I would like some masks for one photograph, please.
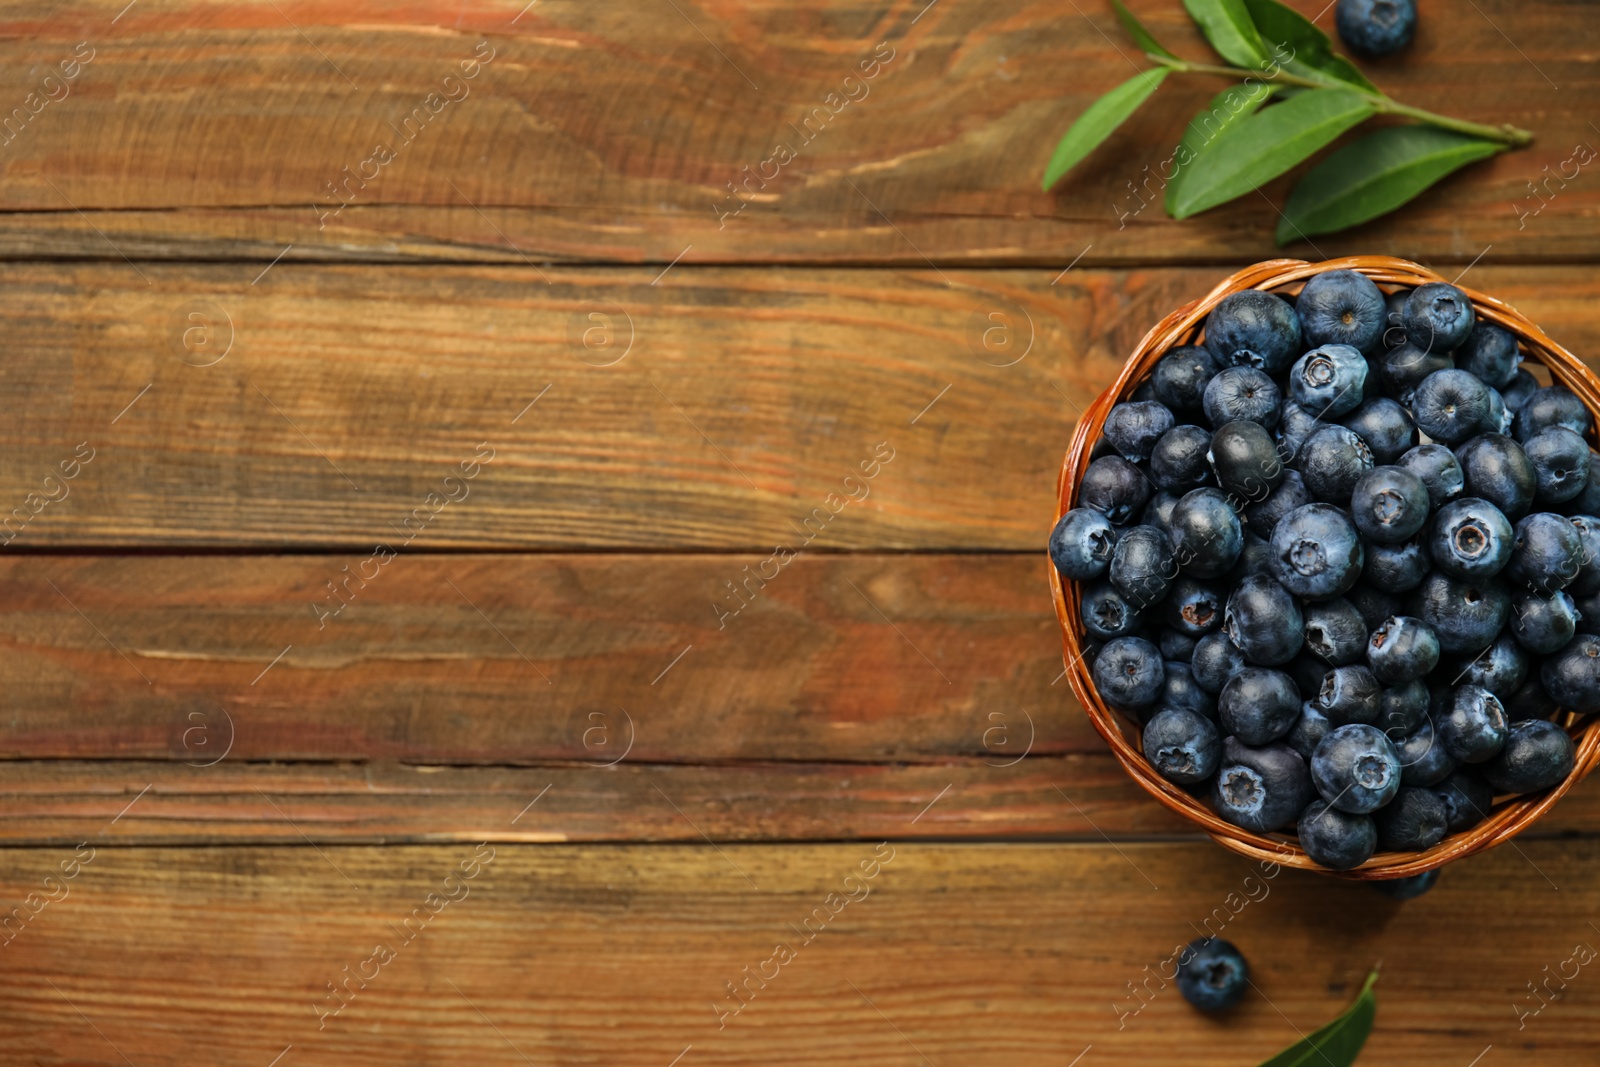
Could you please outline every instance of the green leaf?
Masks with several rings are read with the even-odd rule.
[[[1122,124],[1159,86],[1171,71],[1169,67],[1156,67],[1144,71],[1102,96],[1081,115],[1059,142],[1047,167],[1043,181],[1043,187],[1047,192],[1069,171]]]
[[[1238,67],[1261,68],[1266,64],[1270,54],[1246,8],[1243,0],[1184,0],[1184,5],[1216,51]]]
[[[1150,33],[1125,6],[1120,0],[1110,0],[1112,7],[1124,28],[1144,53],[1151,55],[1157,55],[1172,59],[1179,58],[1159,44]]]
[[[1261,1064],[1261,1067],[1352,1067],[1372,1027],[1376,1011],[1376,998],[1372,991],[1379,972],[1373,971],[1369,975],[1361,992],[1346,1011],[1325,1026]]]
[[[1321,80],[1331,88],[1343,83],[1376,93],[1380,91],[1348,60],[1334,53],[1327,35],[1298,12],[1274,0],[1244,0],[1246,7],[1264,42],[1290,73]]]
[[[1316,88],[1245,118],[1215,138],[1203,156],[1190,164],[1192,171],[1182,183],[1171,212],[1174,218],[1186,218],[1250,192],[1294,166],[1373,114],[1374,105],[1350,90]]]
[[[1211,145],[1230,127],[1254,114],[1272,95],[1272,86],[1264,84],[1248,89],[1241,85],[1231,86],[1214,97],[1207,109],[1194,117],[1189,124],[1173,156],[1175,164],[1173,175],[1166,186],[1165,205],[1168,215],[1174,215],[1180,191],[1198,161],[1206,155]]]
[[[1423,124],[1383,128],[1331,154],[1300,181],[1289,198],[1275,236],[1280,246],[1296,238],[1346,229],[1394,210],[1457,169],[1505,150],[1507,146]]]

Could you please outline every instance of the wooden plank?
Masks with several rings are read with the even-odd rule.
[[[10,515],[10,551],[108,546],[318,548],[371,554],[380,541],[404,552],[450,548],[707,548],[769,552],[778,544],[832,551],[873,548],[1038,550],[1053,515],[1051,489],[1072,423],[1151,324],[1220,280],[1217,269],[1047,272],[684,269],[551,269],[549,286],[527,268],[389,268],[276,266],[252,286],[253,266],[114,264],[4,266],[0,320],[9,348],[0,376],[0,515]],[[1578,353],[1600,351],[1587,267],[1503,268],[1479,264],[1468,280],[1515,303]],[[992,315],[1017,327],[1000,338]]]
[[[753,559],[718,555],[399,555],[322,628],[313,606],[331,601],[324,582],[342,576],[343,557],[42,556],[0,560],[0,681],[8,706],[0,758],[150,758],[203,764],[225,751],[235,760],[400,759],[433,763],[609,762],[622,756],[645,762],[750,760],[939,761],[965,754],[993,760],[1100,750],[1101,744],[1062,679],[1062,652],[1039,556],[818,555],[797,557],[722,629],[711,604]]]
[[[1600,993],[1573,955],[1599,938],[1586,920],[1600,904],[1598,843],[1544,841],[1455,864],[1426,900],[1400,906],[1365,887],[1293,872],[1270,873],[1210,845],[966,845],[930,843],[740,846],[528,847],[136,849],[101,846],[62,883],[73,849],[4,850],[0,900],[21,907],[29,894],[60,896],[14,933],[0,975],[0,1040],[18,1063],[97,1065],[205,1062],[256,1067],[270,1063],[431,1064],[750,1064],[920,1063],[1058,1067],[1092,1047],[1081,1063],[1254,1064],[1337,1014],[1381,960],[1378,1019],[1362,1067],[1469,1063],[1489,1046],[1525,1065],[1586,1063],[1600,1022]],[[1224,934],[1249,956],[1255,989],[1224,1022],[1199,1016],[1156,976],[1176,948],[1206,929]],[[739,1013],[726,985],[756,973],[782,943],[792,953],[750,984]],[[1528,985],[1548,981],[1560,999],[1536,1000]]]
[[[1106,8],[963,0],[884,6],[832,0],[797,18],[791,4],[768,2],[662,4],[612,11],[574,0],[391,4],[384,0],[221,4],[208,0],[144,0],[126,13],[120,0],[12,4],[0,23],[0,101],[31,110],[6,143],[0,254],[16,257],[341,258],[651,262],[742,261],[1063,265],[1092,246],[1090,263],[1251,261],[1269,252],[1276,214],[1256,196],[1182,225],[1150,205],[1185,125],[1219,87],[1213,78],[1175,79],[1055,196],[1038,189],[1045,160],[1072,118],[1131,72],[1131,47]],[[1402,101],[1473,120],[1522,124],[1538,134],[1534,148],[1490,161],[1382,223],[1316,243],[1325,255],[1382,250],[1449,262],[1468,262],[1492,243],[1501,260],[1551,256],[1593,260],[1600,229],[1600,184],[1573,162],[1575,144],[1594,144],[1600,73],[1588,59],[1600,45],[1600,25],[1581,7],[1554,0],[1488,0],[1465,14],[1441,1],[1422,3],[1422,31],[1404,58],[1371,66],[1376,81]],[[1176,3],[1135,4],[1159,39],[1196,60],[1213,58]],[[89,60],[65,86],[42,80],[82,43]],[[470,79],[447,84],[462,62],[493,55]],[[1321,0],[1293,5],[1332,28]],[[1263,189],[1281,205],[1288,179]]]

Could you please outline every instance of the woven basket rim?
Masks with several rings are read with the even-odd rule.
[[[1221,819],[1202,801],[1161,777],[1143,757],[1137,725],[1115,713],[1100,699],[1081,653],[1083,642],[1078,583],[1064,580],[1047,557],[1053,601],[1062,633],[1067,680],[1091,722],[1129,776],[1167,808],[1193,822],[1224,847],[1249,858],[1355,880],[1395,879],[1417,875],[1508,841],[1532,824],[1600,763],[1600,718],[1563,713],[1562,722],[1576,743],[1575,767],[1563,782],[1543,792],[1498,800],[1486,820],[1419,853],[1378,853],[1356,869],[1337,872],[1313,862],[1290,834],[1254,834]],[[1387,256],[1352,256],[1315,263],[1290,259],[1265,260],[1235,272],[1202,297],[1174,310],[1143,336],[1114,383],[1088,407],[1075,430],[1058,478],[1056,519],[1071,508],[1076,489],[1111,407],[1133,391],[1163,354],[1176,345],[1195,342],[1208,314],[1225,296],[1247,289],[1290,290],[1316,274],[1337,270],[1356,270],[1380,285],[1411,286],[1450,280],[1414,262]],[[1479,316],[1516,334],[1526,357],[1546,367],[1554,379],[1570,388],[1600,420],[1600,380],[1579,360],[1509,304],[1452,281],[1467,294]]]

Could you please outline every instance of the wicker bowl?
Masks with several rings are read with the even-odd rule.
[[[1417,875],[1511,839],[1536,820],[1600,762],[1600,717],[1584,718],[1565,712],[1560,720],[1576,743],[1575,768],[1565,781],[1543,793],[1498,799],[1488,818],[1469,830],[1449,836],[1433,848],[1417,853],[1378,853],[1357,869],[1339,872],[1318,865],[1305,854],[1291,834],[1253,834],[1221,819],[1202,801],[1162,778],[1144,759],[1137,725],[1114,713],[1099,697],[1081,653],[1084,640],[1078,583],[1064,580],[1051,564],[1049,570],[1054,603],[1062,631],[1067,679],[1093,724],[1129,775],[1164,806],[1194,822],[1222,846],[1250,858],[1357,880],[1391,879]],[[1144,336],[1113,385],[1096,399],[1079,422],[1064,460],[1058,484],[1057,519],[1073,506],[1076,490],[1111,408],[1133,392],[1163,355],[1174,346],[1198,342],[1208,313],[1226,296],[1248,288],[1297,294],[1306,279],[1321,272],[1351,268],[1381,285],[1410,287],[1449,280],[1413,262],[1388,257],[1360,256],[1315,263],[1293,260],[1267,260],[1235,273],[1202,298],[1174,311]],[[1543,364],[1553,379],[1571,389],[1593,412],[1600,413],[1600,379],[1513,307],[1463,286],[1480,317],[1510,331],[1519,339],[1526,360]]]

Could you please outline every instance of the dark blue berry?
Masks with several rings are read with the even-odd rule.
[[[1308,600],[1325,600],[1341,596],[1353,586],[1360,576],[1365,557],[1362,543],[1355,526],[1345,512],[1328,504],[1315,503],[1295,510],[1280,520],[1271,538],[1274,576],[1290,593]]]
[[[1284,737],[1295,724],[1301,714],[1301,700],[1298,690],[1290,677],[1281,671],[1252,667],[1243,670],[1227,682],[1217,700],[1218,718],[1225,731],[1248,745],[1264,745]]]
[[[1530,436],[1523,446],[1525,454],[1534,466],[1537,482],[1536,501],[1543,504],[1561,503],[1573,499],[1586,488],[1590,469],[1590,452],[1587,442],[1577,433],[1564,426],[1554,426]]]
[[[1165,677],[1163,661],[1156,646],[1141,637],[1120,637],[1107,642],[1095,660],[1091,672],[1097,691],[1107,704],[1121,711],[1153,706],[1163,692]]]
[[[1083,592],[1080,607],[1080,618],[1086,631],[1093,637],[1103,641],[1130,635],[1138,631],[1141,625],[1141,608],[1128,601],[1109,581],[1101,581],[1087,587]]]
[[[1514,420],[1513,414],[1508,410],[1500,393],[1495,389],[1486,387],[1486,395],[1488,402],[1488,408],[1483,423],[1483,432],[1505,433],[1509,432]]]
[[[1260,833],[1271,832],[1292,825],[1311,797],[1313,789],[1305,760],[1289,746],[1280,743],[1262,747],[1247,746],[1234,737],[1224,739],[1221,766],[1212,783],[1211,796],[1213,806],[1219,817],[1242,828]]]
[[[1352,51],[1365,58],[1376,58],[1396,52],[1410,43],[1414,34],[1417,17],[1415,0],[1337,0],[1335,22],[1340,38]]]
[[[1249,529],[1261,538],[1270,538],[1280,520],[1291,512],[1313,502],[1301,475],[1297,470],[1284,470],[1283,481],[1264,499],[1247,503],[1244,508],[1245,521]]]
[[[1109,580],[1129,601],[1142,609],[1161,602],[1166,596],[1177,570],[1170,538],[1166,531],[1153,526],[1137,526],[1125,531],[1116,543],[1109,571]]]
[[[1567,591],[1575,597],[1584,597],[1600,592],[1600,517],[1587,514],[1574,514],[1569,519],[1579,534],[1582,545],[1582,560],[1577,573],[1567,587]]]
[[[1125,458],[1136,461],[1149,459],[1157,441],[1177,424],[1170,410],[1155,400],[1116,404],[1104,422],[1103,434],[1114,450]]]
[[[1440,871],[1436,868],[1417,875],[1407,877],[1374,881],[1369,883],[1378,891],[1395,900],[1406,901],[1414,899],[1426,893],[1434,887],[1439,878]]]
[[[1298,603],[1288,590],[1270,577],[1254,574],[1241,582],[1230,595],[1225,609],[1224,630],[1250,663],[1260,666],[1279,666],[1293,659],[1303,644],[1303,616]]]
[[[1334,725],[1371,724],[1377,720],[1381,706],[1382,688],[1368,667],[1361,665],[1347,665],[1334,668],[1326,673],[1313,703]]]
[[[1458,449],[1457,458],[1463,472],[1467,495],[1491,501],[1510,520],[1515,521],[1527,513],[1535,497],[1538,483],[1536,470],[1519,444],[1503,434],[1487,433],[1473,439]]]
[[[1560,705],[1549,695],[1539,677],[1535,676],[1502,701],[1510,721],[1514,723],[1526,719],[1552,719],[1560,710]]]
[[[1212,435],[1201,427],[1190,425],[1180,425],[1169,430],[1160,437],[1150,454],[1150,471],[1152,479],[1160,489],[1181,493],[1211,483],[1211,473],[1207,455],[1210,449]]]
[[[1170,537],[1171,523],[1171,516],[1182,495],[1166,490],[1158,490],[1151,498],[1139,515],[1138,524],[1152,526],[1167,530]]]
[[[1515,414],[1540,387],[1539,380],[1524,368],[1516,371],[1508,384],[1499,387],[1508,410]]]
[[[1164,661],[1169,664],[1168,674],[1171,675],[1170,662],[1177,661],[1187,665],[1191,660],[1197,639],[1176,629],[1166,628],[1160,634],[1157,643]]]
[[[1344,596],[1361,615],[1369,630],[1376,629],[1383,621],[1392,616],[1403,613],[1400,598],[1392,593],[1378,588],[1367,582],[1359,582]]]
[[[1176,979],[1181,994],[1191,1005],[1203,1011],[1216,1012],[1231,1008],[1242,998],[1250,983],[1248,964],[1236,947],[1229,942],[1215,938],[1203,938],[1191,942],[1179,957]]]
[[[1430,443],[1416,446],[1403,454],[1398,464],[1421,479],[1428,491],[1431,507],[1437,508],[1459,497],[1464,489],[1465,483],[1463,471],[1454,454],[1447,448],[1441,445]]]
[[[1416,588],[1429,571],[1431,563],[1419,539],[1399,544],[1373,544],[1367,546],[1363,573],[1365,580],[1378,587],[1396,592],[1405,592]]]
[[[1296,301],[1296,311],[1302,326],[1303,343],[1313,347],[1331,344],[1351,346],[1363,353],[1372,353],[1379,348],[1387,323],[1387,311],[1384,294],[1367,276],[1351,270],[1336,270],[1315,275],[1307,281]]]
[[[1243,529],[1237,514],[1224,493],[1215,488],[1200,488],[1184,495],[1173,510],[1169,524],[1176,562],[1183,572],[1193,577],[1205,579],[1222,577],[1234,564],[1243,549]]]
[[[1402,783],[1408,786],[1431,786],[1441,781],[1457,768],[1458,764],[1438,739],[1431,718],[1425,717],[1412,733],[1395,743],[1402,767]]]
[[[1545,661],[1541,668],[1540,679],[1547,693],[1565,709],[1583,714],[1600,711],[1600,636],[1586,633],[1577,636],[1560,652]]]
[[[1356,349],[1346,344],[1330,344],[1308,351],[1296,361],[1289,374],[1289,390],[1293,401],[1318,418],[1333,419],[1352,411],[1361,404],[1368,369],[1366,358]]]
[[[1246,529],[1244,535],[1244,547],[1236,564],[1229,571],[1222,581],[1225,588],[1234,587],[1245,578],[1255,574],[1271,575],[1271,544],[1251,531]]]
[[[1309,804],[1297,822],[1297,835],[1300,846],[1314,862],[1334,870],[1348,870],[1359,866],[1371,857],[1376,848],[1376,830],[1371,818],[1365,814],[1354,814],[1331,807],[1323,801],[1317,799]]]
[[[1539,718],[1512,723],[1503,747],[1497,756],[1480,768],[1483,776],[1498,793],[1524,794],[1550,788],[1562,782],[1572,772],[1575,761],[1575,746],[1565,731],[1554,723]]]
[[[1305,439],[1296,458],[1296,464],[1303,476],[1308,490],[1315,499],[1343,506],[1348,503],[1356,482],[1375,465],[1371,451],[1360,437],[1346,427],[1335,425],[1322,425]]]
[[[1600,453],[1590,449],[1584,489],[1565,504],[1568,515],[1593,515],[1600,514]]]
[[[1473,374],[1489,386],[1499,390],[1511,384],[1517,377],[1521,357],[1515,336],[1503,328],[1491,323],[1480,322],[1474,328],[1463,345],[1455,354],[1455,361],[1460,368]]]
[[[1385,851],[1424,851],[1442,841],[1447,831],[1447,814],[1442,800],[1431,789],[1416,787],[1402,787],[1392,802],[1373,815],[1379,848]]]
[[[1537,592],[1548,594],[1566,588],[1580,573],[1585,563],[1583,538],[1569,519],[1550,513],[1538,513],[1527,516],[1514,527],[1512,551],[1505,571],[1507,579]]]
[[[1390,802],[1401,788],[1401,766],[1396,747],[1381,731],[1370,725],[1351,724],[1336,727],[1326,735],[1315,751],[1310,764],[1312,780],[1323,800],[1338,810],[1358,814],[1370,813]]]
[[[1092,461],[1086,470],[1079,488],[1078,505],[1099,511],[1115,524],[1126,524],[1142,510],[1150,498],[1153,485],[1138,466],[1120,456],[1103,456]]]
[[[1416,425],[1409,412],[1397,401],[1384,397],[1376,397],[1365,401],[1342,420],[1342,424],[1357,434],[1368,446],[1377,465],[1396,464],[1403,455],[1418,445],[1419,437]]]
[[[1295,462],[1305,439],[1323,423],[1292,400],[1283,404],[1275,437],[1281,457],[1286,464]]]
[[[1255,290],[1246,290],[1226,296],[1208,315],[1205,330],[1205,345],[1222,366],[1253,366],[1273,375],[1280,374],[1303,349],[1300,321],[1292,307],[1278,296]]]
[[[1436,571],[1426,577],[1414,594],[1416,608],[1411,612],[1433,628],[1439,638],[1442,652],[1454,654],[1478,652],[1493,643],[1510,617],[1510,595],[1497,579],[1458,578]]]
[[[1513,600],[1511,619],[1511,631],[1517,641],[1530,652],[1541,655],[1553,654],[1566,646],[1577,632],[1578,612],[1573,599],[1565,591],[1558,591],[1548,597],[1535,594],[1526,595]]]
[[[1469,298],[1460,289],[1446,283],[1429,283],[1415,289],[1407,300],[1403,321],[1408,341],[1424,351],[1447,352],[1455,350],[1465,342],[1474,326],[1475,313]]]
[[[1219,368],[1214,358],[1206,348],[1199,346],[1181,346],[1171,350],[1160,359],[1152,372],[1150,381],[1156,399],[1173,411],[1190,413],[1200,411],[1205,387]]]
[[[1421,680],[1437,666],[1441,653],[1438,637],[1433,628],[1421,620],[1410,616],[1397,616],[1389,619],[1372,633],[1367,645],[1368,664],[1375,677],[1386,686]]]
[[[1142,743],[1146,759],[1165,779],[1181,785],[1190,785],[1205,781],[1215,772],[1221,757],[1221,741],[1216,728],[1211,721],[1191,711],[1178,708],[1168,708],[1157,713],[1144,728]]]
[[[1209,462],[1219,485],[1240,500],[1250,502],[1263,500],[1283,482],[1286,471],[1271,435],[1258,423],[1246,420],[1237,420],[1225,424],[1217,429],[1210,442]]]
[[[1417,428],[1431,438],[1446,445],[1455,446],[1488,429],[1490,403],[1488,386],[1466,371],[1452,369],[1438,371],[1430,375],[1417,386],[1410,406]]]
[[[1278,385],[1265,373],[1253,367],[1242,366],[1224,368],[1207,385],[1203,398],[1204,413],[1214,428],[1238,420],[1255,421],[1270,430],[1277,425],[1281,415],[1282,395]]]
[[[1564,426],[1582,435],[1588,434],[1593,427],[1593,419],[1583,401],[1563,385],[1556,384],[1538,390],[1517,410],[1514,435],[1519,442],[1524,442],[1539,431],[1554,426]]]
[[[1438,510],[1427,534],[1426,543],[1429,554],[1438,570],[1448,575],[1468,579],[1489,578],[1503,570],[1512,558],[1514,543],[1514,528],[1497,507],[1485,500],[1468,497],[1447,504]]]
[[[1215,720],[1217,716],[1217,702],[1215,697],[1204,689],[1194,680],[1191,667],[1187,661],[1165,660],[1164,665],[1164,680],[1162,692],[1156,702],[1156,709],[1161,710],[1171,708],[1189,711],[1208,719]]]
[[[1241,650],[1224,633],[1217,632],[1206,635],[1197,642],[1191,662],[1191,669],[1194,679],[1203,689],[1213,694],[1219,694],[1229,680],[1248,665]]]
[[[1419,680],[1388,687],[1383,690],[1378,717],[1372,724],[1392,740],[1397,743],[1416,731],[1426,718],[1430,702],[1430,695],[1425,683]]]
[[[1454,364],[1448,353],[1440,351],[1428,351],[1405,340],[1385,354],[1379,362],[1380,376],[1385,394],[1407,406],[1411,404],[1416,389],[1421,382],[1434,373],[1453,368]]]
[[[1306,605],[1304,609],[1305,650],[1329,666],[1342,666],[1360,663],[1365,659],[1368,627],[1358,611],[1348,600],[1342,598]]]
[[[1174,630],[1196,640],[1218,629],[1222,623],[1225,599],[1216,587],[1181,575],[1172,584],[1163,606],[1165,621]]]
[[[1508,724],[1504,709],[1498,698],[1487,690],[1477,686],[1459,685],[1450,690],[1434,713],[1434,726],[1437,738],[1452,758],[1462,763],[1477,764],[1491,759],[1505,743]]]
[[[1087,508],[1076,508],[1063,515],[1053,529],[1049,544],[1050,555],[1057,569],[1063,577],[1077,581],[1087,581],[1106,573],[1117,541],[1117,535],[1109,520],[1100,512]]]
[[[1324,714],[1310,701],[1305,701],[1302,706],[1301,715],[1284,739],[1285,742],[1306,760],[1310,760],[1321,741],[1334,727]]]
[[[1459,768],[1433,787],[1445,806],[1448,833],[1454,833],[1469,829],[1488,817],[1494,798],[1493,789],[1484,780],[1475,768]]]
[[[1371,542],[1396,543],[1408,540],[1423,528],[1429,515],[1429,496],[1425,484],[1414,474],[1400,466],[1379,466],[1365,473],[1355,482],[1350,503],[1351,515],[1358,530]]]
[[[1524,684],[1529,675],[1531,664],[1528,654],[1515,639],[1512,633],[1502,633],[1489,647],[1452,669],[1451,677],[1459,684],[1471,684],[1488,690],[1504,701]]]

